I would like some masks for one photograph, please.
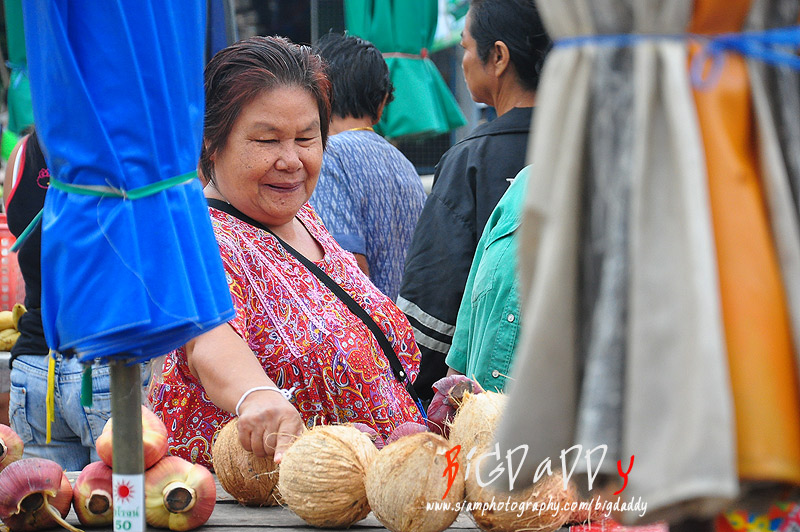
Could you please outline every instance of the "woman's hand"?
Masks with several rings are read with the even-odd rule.
[[[259,361],[246,343],[229,324],[224,324],[202,334],[186,344],[187,362],[191,373],[199,380],[212,402],[220,408],[232,413],[236,411],[236,405],[247,391],[257,387],[275,387],[274,383],[269,379]],[[285,451],[303,430],[304,425],[298,412],[280,393],[270,390],[258,390],[248,394],[239,406],[239,438],[243,447],[258,456],[273,457],[277,463]]]
[[[270,390],[260,390],[249,395],[241,405],[238,426],[239,440],[244,449],[252,452],[257,456],[268,458],[272,456],[275,463],[280,463],[283,454],[294,441],[304,431],[304,425],[298,411],[281,394]]]

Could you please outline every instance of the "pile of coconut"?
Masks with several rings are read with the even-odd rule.
[[[233,421],[220,433],[213,448],[215,469],[222,487],[245,505],[284,504],[310,525],[323,528],[346,528],[363,519],[371,512],[387,529],[397,532],[437,532],[449,528],[462,510],[468,510],[478,527],[485,531],[555,530],[572,521],[573,515],[566,511],[558,512],[520,511],[519,508],[550,503],[568,507],[578,499],[573,489],[564,490],[561,476],[548,476],[524,490],[511,493],[499,492],[479,483],[468,457],[474,461],[488,450],[507,400],[503,394],[483,391],[477,384],[463,377],[449,378],[436,383],[436,396],[429,410],[429,427],[411,422],[400,426],[385,440],[371,428],[361,424],[317,426],[301,435],[284,454],[280,467],[243,450],[239,444]],[[503,508],[491,507],[492,501],[503,502]],[[457,454],[453,448],[462,446]]]

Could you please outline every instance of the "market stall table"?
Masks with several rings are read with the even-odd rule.
[[[262,530],[272,532],[307,530],[322,530],[309,525],[285,507],[246,507],[239,504],[227,493],[222,489],[215,476],[215,481],[217,489],[217,504],[207,524],[195,530],[202,531],[226,532]],[[372,513],[367,518],[353,525],[350,529],[359,532],[386,530]],[[479,531],[467,514],[462,512],[452,526],[446,530],[452,531]],[[79,527],[81,526],[73,509],[66,519],[69,523]],[[79,472],[68,472],[67,476],[73,485]],[[100,528],[91,528],[91,530],[113,530],[109,527],[104,529]],[[160,530],[148,526],[146,530],[151,531]]]

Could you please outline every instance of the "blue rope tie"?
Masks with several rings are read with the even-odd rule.
[[[766,64],[800,70],[800,57],[795,53],[800,46],[800,25],[791,26],[760,31],[706,35],[689,33],[681,34],[649,34],[586,35],[571,37],[558,40],[553,44],[555,48],[579,47],[588,45],[603,46],[618,48],[633,46],[648,41],[665,40],[686,42],[692,40],[703,44],[702,50],[693,58],[690,70],[693,85],[699,88],[708,88],[717,82],[723,66],[726,53],[736,53],[746,58],[756,60]],[[704,79],[703,70],[710,60],[712,65],[708,74]],[[792,52],[785,49],[791,48]]]

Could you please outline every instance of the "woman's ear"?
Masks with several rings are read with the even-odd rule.
[[[502,41],[495,41],[492,49],[491,62],[494,69],[495,76],[499,78],[506,72],[510,64],[510,53],[506,44]]]
[[[381,118],[386,105],[389,98],[389,94],[387,94],[384,98],[377,111],[377,117],[373,120],[373,125],[377,124],[380,120]]]
[[[203,153],[207,154],[208,159],[213,163],[215,158],[215,154],[209,152],[208,142],[204,139],[203,140],[203,147],[202,149]]]

